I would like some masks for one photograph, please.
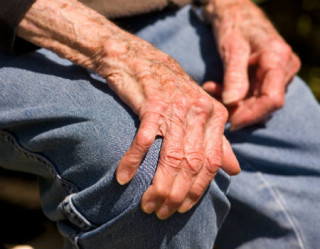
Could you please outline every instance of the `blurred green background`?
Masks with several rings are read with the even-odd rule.
[[[302,62],[302,67],[298,75],[303,78],[309,85],[319,102],[320,100],[320,0],[254,0],[265,12],[266,14],[271,20],[280,33],[292,47],[294,51],[298,54]]]

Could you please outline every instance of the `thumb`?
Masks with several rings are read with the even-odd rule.
[[[247,94],[249,89],[248,68],[248,63],[249,59],[250,49],[249,45],[246,40],[238,36],[232,37],[225,41],[226,45],[222,46],[222,55],[224,66],[225,71],[224,76],[224,85],[222,93],[222,102],[227,105],[237,102],[245,98]]]

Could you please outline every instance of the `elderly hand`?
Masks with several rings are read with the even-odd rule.
[[[131,146],[118,165],[116,177],[120,184],[126,184],[133,178],[143,158],[158,135],[163,136],[163,142],[157,169],[152,184],[143,195],[141,203],[143,210],[148,213],[156,212],[158,218],[165,219],[177,211],[186,212],[200,199],[221,166],[229,174],[240,173],[239,165],[228,142],[223,135],[225,123],[227,119],[227,112],[223,105],[203,91],[181,68],[176,61],[144,41],[122,30],[97,13],[74,0],[36,0],[19,25],[18,30],[18,35],[33,43],[51,50],[77,64],[95,71],[107,80],[108,84],[124,102],[128,104],[139,117],[141,122],[137,133]]]
[[[160,219],[164,219],[172,215],[175,211],[186,212],[200,199],[221,166],[228,174],[235,174],[239,172],[239,165],[228,142],[223,135],[225,123],[227,119],[227,112],[223,105],[208,95],[184,72],[176,61],[137,37],[122,33],[114,37],[105,43],[105,50],[101,53],[109,55],[101,59],[99,74],[106,78],[110,86],[117,94],[124,101],[139,115],[141,123],[138,131],[130,148],[119,163],[117,170],[117,178],[120,184],[125,184],[130,181],[136,172],[143,158],[158,135],[163,136],[163,142],[157,169],[152,184],[143,195],[141,204],[143,210],[147,213],[155,212]]]
[[[298,71],[300,67],[300,62],[289,46],[281,37],[264,15],[262,11],[249,0],[211,0],[204,10],[205,17],[212,23],[219,50],[225,68],[223,87],[221,90],[222,101],[230,111],[229,115],[231,124],[231,129],[236,130],[252,124],[260,122],[269,117],[271,113],[280,108],[284,105],[286,87],[292,78]],[[219,86],[214,82],[207,82],[202,86],[206,91],[216,96],[219,92]]]

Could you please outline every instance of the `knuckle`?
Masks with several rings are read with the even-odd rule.
[[[184,168],[187,172],[193,176],[197,175],[201,169],[203,164],[203,155],[200,151],[196,151],[194,152],[190,152],[185,156],[186,166]]]
[[[173,169],[173,170],[178,171],[180,167],[179,167],[183,157],[182,154],[183,153],[179,150],[170,150],[170,152],[164,155],[161,155],[160,157],[159,164],[161,167]]]
[[[210,164],[212,165],[207,165],[209,166],[205,167],[205,174],[209,177],[213,179],[213,178],[217,173],[219,169],[221,166],[221,164]]]
[[[287,44],[283,42],[282,45],[282,50],[283,54],[287,56],[289,60],[289,57],[290,59],[292,52],[293,54],[292,48]]]
[[[222,157],[216,155],[222,155],[222,151],[220,150],[214,150],[216,151],[212,152],[213,156],[209,157],[206,159],[206,163],[204,169],[205,170],[204,172],[207,177],[214,177],[221,166],[222,164]]]
[[[207,187],[204,182],[201,182],[199,181],[195,183],[194,184],[190,190],[188,196],[189,194],[189,198],[195,202],[199,200],[199,198],[203,195],[204,191],[206,188]]]
[[[217,103],[215,106],[215,118],[220,120],[225,123],[228,119],[228,117],[229,115],[227,110],[225,106],[220,103]]]
[[[195,114],[195,115],[200,116],[200,115],[209,116],[212,114],[213,110],[213,106],[212,101],[208,100],[206,97],[202,96],[198,97],[197,97],[195,102],[192,105],[192,109]]]
[[[162,184],[157,184],[156,186],[155,184],[154,192],[157,197],[161,198],[165,198],[169,195],[170,191],[171,190],[164,185]]]
[[[279,61],[279,62],[286,63],[290,60],[291,57],[293,52],[290,46],[282,40],[278,40],[278,39],[271,43],[271,47],[273,50],[276,55],[277,53],[277,57]]]
[[[176,192],[177,193],[174,193],[170,192],[166,198],[166,202],[174,206],[178,206],[182,203],[184,199],[184,195],[182,195]]]
[[[137,147],[143,150],[147,149],[150,145],[151,146],[154,140],[154,138],[150,135],[149,130],[145,129],[141,131],[137,134],[136,141],[136,143]]]
[[[272,105],[274,108],[275,109],[277,110],[283,107],[284,105],[284,96],[276,95],[271,97]]]
[[[288,48],[286,47],[289,47],[283,40],[276,37],[272,39],[270,43],[270,47],[273,48],[274,51],[283,52],[287,51]]]

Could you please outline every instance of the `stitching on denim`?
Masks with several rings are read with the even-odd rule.
[[[75,248],[77,249],[81,249],[79,243],[79,237],[82,233],[80,235],[75,237],[74,242]]]
[[[285,215],[293,229],[295,235],[298,243],[301,248],[301,249],[305,249],[302,238],[303,236],[301,232],[299,230],[294,218],[286,211],[284,203],[280,195],[268,182],[260,171],[255,167],[254,167],[252,163],[247,160],[243,160],[246,161],[250,167],[256,170],[262,180],[270,191],[270,192],[275,199]]]
[[[274,197],[280,207],[284,213],[293,229],[297,238],[297,240],[302,249],[306,249],[305,248],[302,241],[302,235],[298,230],[297,226],[294,221],[294,218],[286,211],[285,206],[281,197],[277,190],[272,187],[265,178],[261,172],[259,172],[257,173],[261,176],[260,177],[265,184],[270,190],[271,193]]]
[[[8,132],[4,130],[0,130],[0,136],[13,147],[13,149],[17,151],[29,159],[35,160],[40,163],[47,168],[51,176],[55,180],[65,188],[66,188],[71,196],[80,191],[78,189],[74,184],[68,182],[62,178],[54,168],[54,166],[44,157],[38,154],[36,154],[25,149],[20,145],[13,135]],[[72,202],[71,197],[67,197],[65,201],[61,204],[64,211],[68,214],[67,216],[70,221],[77,225],[81,228],[87,231],[93,228],[96,228],[96,226],[92,224],[81,214],[77,211]],[[76,249],[80,249],[78,242],[80,235],[84,233],[81,231],[79,235],[74,237],[74,245]]]
[[[56,170],[55,170],[53,165],[44,157],[38,154],[29,151],[22,147],[14,137],[14,136],[9,133],[6,131],[0,130],[0,137],[2,137],[7,142],[17,151],[27,158],[30,159],[34,160],[40,163],[47,168],[51,176],[60,183],[63,187],[67,189],[70,195],[71,194],[77,192],[78,192],[78,188],[73,184],[61,178],[61,177]]]
[[[72,196],[74,195],[69,195],[63,202],[62,207],[64,211],[68,214],[68,219],[74,224],[78,226],[83,230],[88,231],[97,227],[94,225],[83,216],[76,208],[72,202]]]

